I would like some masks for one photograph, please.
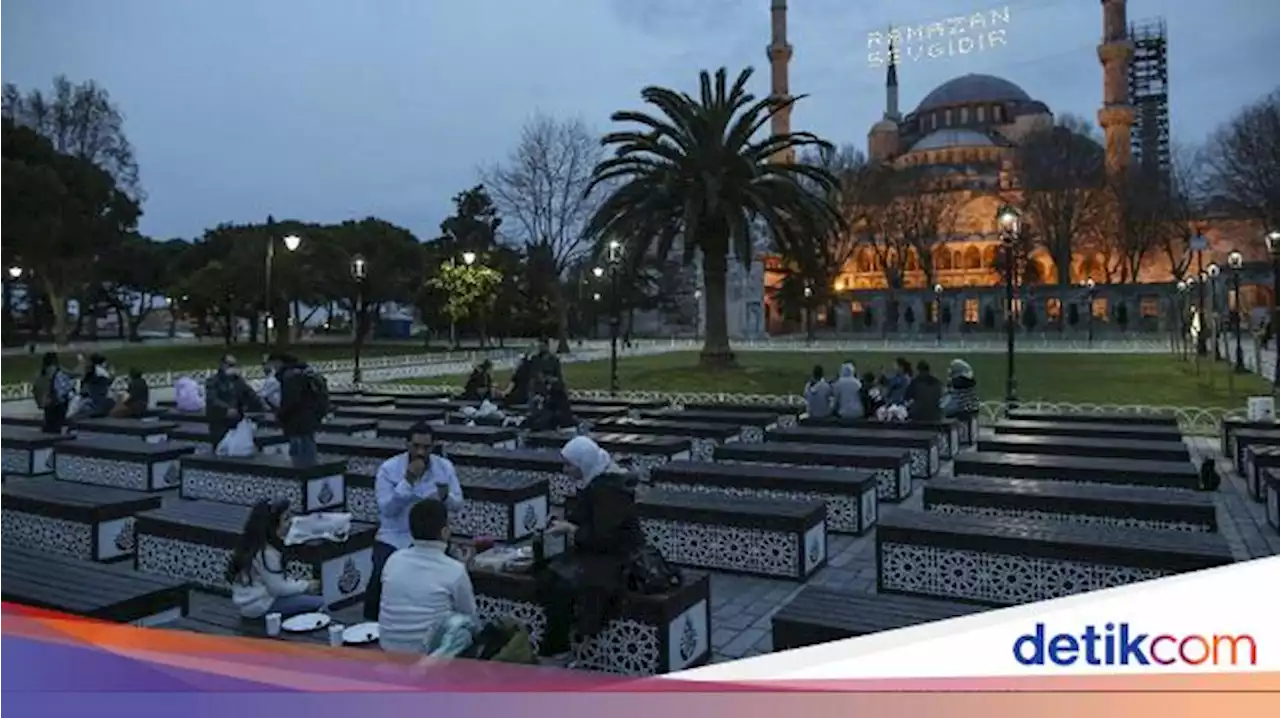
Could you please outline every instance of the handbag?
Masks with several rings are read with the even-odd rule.
[[[683,573],[669,563],[658,549],[650,544],[646,543],[632,553],[627,563],[626,572],[627,587],[631,592],[647,595],[664,594],[683,585]]]

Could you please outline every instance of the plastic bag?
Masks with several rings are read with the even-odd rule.
[[[253,456],[256,452],[256,445],[254,439],[255,424],[248,419],[242,419],[232,430],[228,431],[217,445],[215,454],[219,456],[240,457]]]
[[[286,546],[298,545],[313,540],[321,539],[336,542],[344,542],[347,538],[350,531],[352,517],[351,513],[323,513],[323,512],[297,516],[292,519],[288,533],[284,540]]]
[[[67,417],[76,417],[87,407],[87,400],[79,394],[72,396],[68,404]]]

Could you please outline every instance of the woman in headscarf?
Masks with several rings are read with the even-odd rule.
[[[972,367],[965,360],[955,359],[950,363],[948,382],[948,397],[945,413],[948,418],[956,418],[966,420],[976,416],[980,409],[980,403],[976,388],[976,381]]]
[[[565,536],[575,547],[550,563],[539,577],[540,596],[547,616],[547,625],[540,647],[540,656],[556,661],[566,660],[570,647],[570,629],[576,627],[579,635],[588,636],[597,634],[613,616],[627,589],[625,572],[631,557],[646,544],[635,506],[636,479],[617,465],[609,454],[588,437],[578,436],[566,443],[561,452],[567,474],[578,482],[575,505],[564,520],[553,520],[546,530],[548,536]]]

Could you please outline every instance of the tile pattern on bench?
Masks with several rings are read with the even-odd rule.
[[[796,532],[715,525],[643,517],[641,524],[649,543],[659,549],[664,557],[670,562],[706,569],[715,569],[786,578],[807,575],[826,558],[825,523],[814,527],[822,532],[821,540],[811,531],[805,538],[805,554],[800,556]],[[805,571],[800,569],[803,560]]]
[[[1123,518],[1076,513],[1066,513],[984,506],[945,504],[932,504],[928,511],[945,515],[1010,518],[1061,521],[1066,523],[1105,526],[1120,528],[1133,528],[1191,532],[1208,532],[1212,529],[1208,524],[1173,521],[1165,521],[1127,517]]]
[[[177,459],[160,460],[153,463],[138,462],[61,453],[55,453],[55,464],[57,476],[61,480],[142,491],[177,487],[181,482],[181,470]]]
[[[911,473],[909,467],[905,464],[898,470],[880,469],[882,470],[867,469],[877,480],[876,498],[892,502],[900,499],[911,494],[913,486]],[[724,464],[748,464],[776,466],[794,468],[813,468],[823,466],[819,464],[799,464],[776,461],[746,461],[720,460]]]
[[[4,509],[0,514],[0,530],[5,544],[27,548],[38,548],[49,552],[93,561],[93,527],[85,523]],[[128,527],[132,533],[132,524]]]
[[[54,451],[52,447],[33,449],[3,447],[0,451],[0,472],[7,475],[34,475],[47,474],[53,472],[53,461]]]
[[[826,522],[828,530],[841,533],[862,534],[871,528],[876,523],[878,502],[876,492],[863,492],[860,501],[852,495],[750,487],[731,487],[708,484],[660,481],[651,483],[652,488],[663,490],[723,495],[746,498],[809,501],[824,502],[827,508]]]

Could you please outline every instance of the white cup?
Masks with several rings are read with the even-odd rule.
[[[345,627],[338,624],[330,624],[328,630],[329,646],[338,647],[344,645],[344,634]]]
[[[265,620],[266,628],[266,632],[268,636],[273,637],[278,636],[281,630],[282,620],[282,615],[277,612],[266,614]]]

